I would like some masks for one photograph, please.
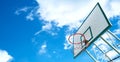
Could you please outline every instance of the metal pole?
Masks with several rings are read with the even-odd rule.
[[[120,41],[120,38],[119,38],[115,35],[109,30],[107,32],[109,33],[118,40]]]
[[[113,46],[102,37],[99,37],[111,47],[119,54],[120,54],[120,52]]]
[[[92,55],[91,53],[90,55],[90,53],[87,49],[85,50],[90,57],[96,62],[97,62],[97,58],[96,60]]]
[[[104,55],[105,53],[106,58],[107,56],[109,60],[111,60],[102,49],[101,49],[94,43],[93,43]]]

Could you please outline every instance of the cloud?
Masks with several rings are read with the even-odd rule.
[[[42,27],[43,32],[45,30],[50,30],[52,27],[51,23],[47,23],[43,26]]]
[[[46,53],[46,49],[47,45],[45,41],[41,46],[39,52],[40,56],[41,54],[45,54]]]
[[[78,3],[76,2],[78,1],[75,1],[71,0],[69,1],[65,0],[67,1],[63,0],[59,1],[55,0],[43,0],[45,1],[41,0],[37,0],[38,4],[39,4],[39,8],[37,12],[40,13],[41,18],[40,16],[40,18],[44,20],[49,22],[53,22],[57,23],[58,28],[59,27],[64,27],[62,26],[67,25],[71,27],[72,27],[76,28],[75,27],[79,26],[79,24],[80,20],[84,18],[90,11],[89,11],[86,9],[90,7],[86,6],[84,6],[83,3],[85,3],[87,5],[89,5],[84,2],[85,1]],[[81,3],[82,5],[80,5]]]
[[[4,50],[0,50],[0,62],[10,62],[14,59],[13,58],[12,56],[8,54],[8,52]]]
[[[64,49],[67,50],[72,48],[72,45],[67,43],[64,43]]]
[[[115,34],[120,35],[120,29],[116,29],[112,32]]]
[[[27,20],[32,20],[30,21],[34,20],[33,15],[35,15],[31,12],[32,13],[29,13],[26,17]]]
[[[64,44],[64,49],[66,50],[71,49],[73,45],[70,43],[68,39],[69,35],[66,35],[66,42]],[[72,40],[72,39],[71,38],[71,40]]]
[[[116,29],[112,32],[115,33],[113,34],[120,35],[120,20],[118,20],[117,25],[118,25],[118,29]]]
[[[42,55],[47,58],[57,58],[61,57],[62,53],[61,56],[58,52],[59,48],[58,50],[49,49],[51,50],[47,49],[47,45],[45,41],[41,46],[38,53],[40,54],[38,55],[41,55],[42,57]],[[54,57],[54,55],[55,55],[55,56]]]
[[[105,54],[112,59],[114,59],[120,55],[115,51],[113,50],[110,51]]]
[[[110,2],[110,7],[111,9],[109,13],[110,14],[113,16],[116,15],[120,15],[120,7],[118,7],[120,4],[119,5],[120,1],[120,0],[113,0],[111,1]]]
[[[38,16],[36,12],[38,8],[37,6],[35,7],[29,7],[25,6],[25,7],[19,9],[14,12],[16,13],[14,14],[19,15],[23,13],[24,13],[28,14],[26,15],[26,19],[29,20],[33,21],[35,16],[36,18]]]
[[[26,17],[27,20],[29,20],[33,21],[34,19],[34,17],[38,17],[38,14],[36,12],[38,8],[37,6],[33,8],[31,6],[32,9],[28,15]]]
[[[30,10],[30,7],[23,7],[23,8],[16,10],[15,13],[17,15],[19,15],[23,12],[27,12],[29,8]]]
[[[44,23],[46,24],[42,26],[42,30],[40,30],[33,35],[37,35],[44,31],[52,35],[53,36],[57,35],[56,31],[59,29],[54,29],[52,24],[47,22],[48,23]]]
[[[120,28],[120,18],[117,23]]]

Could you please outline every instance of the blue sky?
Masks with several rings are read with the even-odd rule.
[[[85,0],[87,1],[81,0],[82,1],[76,0],[69,0],[71,1],[65,0],[60,0],[62,1],[54,0],[10,0],[12,1],[5,0],[1,0],[0,3],[0,59],[1,57],[0,62],[9,62],[7,61],[14,62],[59,62],[79,62],[83,60],[86,62],[92,62],[92,61],[85,52],[77,58],[75,60],[73,57],[72,49],[72,45],[67,41],[67,37],[71,34],[72,34],[77,30],[81,23],[89,13],[95,5],[98,2],[93,0],[94,1]],[[116,0],[112,1],[114,0],[107,1],[109,0],[100,1],[98,0],[100,3],[106,14],[108,18],[111,22],[113,26],[110,29],[113,33],[119,36],[120,34],[120,8],[116,5],[119,5],[120,1]]]

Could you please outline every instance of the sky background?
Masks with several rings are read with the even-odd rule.
[[[95,5],[98,1],[99,2],[103,9],[106,15],[111,22],[112,23],[112,27],[110,29],[112,32],[120,37],[120,1],[118,0],[97,0],[99,1],[93,0],[9,0],[1,0],[0,3],[0,62],[57,62],[79,62],[83,60],[87,60],[88,62],[92,62],[92,60],[88,57],[86,53],[84,53],[74,60],[72,50],[72,46],[67,40],[68,36],[71,34],[75,33],[75,32],[78,28],[82,22],[84,20]]]

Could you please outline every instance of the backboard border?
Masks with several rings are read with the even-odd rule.
[[[89,30],[90,30],[91,38],[87,41],[90,41],[93,37],[92,31],[90,25],[85,32],[82,34],[84,34]],[[87,39],[86,38],[86,40],[87,40]]]
[[[86,39],[84,40],[88,40],[88,41],[92,39],[93,37],[91,27],[89,26],[85,31],[83,34],[85,35],[85,34],[89,29],[90,31],[91,38],[90,39]],[[80,39],[82,39],[81,36]],[[85,38],[86,38],[86,37],[85,36]]]

